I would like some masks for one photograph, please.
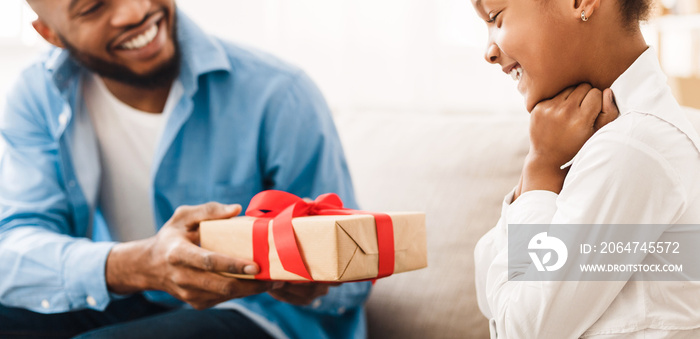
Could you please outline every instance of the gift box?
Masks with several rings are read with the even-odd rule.
[[[379,278],[393,274],[427,267],[427,251],[424,213],[414,212],[379,213],[358,211],[342,208],[342,202],[334,195],[324,195],[315,202],[308,202],[285,192],[267,191],[261,193],[253,199],[245,216],[222,220],[200,222],[200,244],[202,248],[237,258],[253,260],[261,267],[261,273],[255,276],[245,275],[223,274],[240,278],[268,280],[345,282]]]

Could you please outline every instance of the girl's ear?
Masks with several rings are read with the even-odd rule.
[[[47,42],[55,46],[60,48],[64,48],[63,44],[54,30],[50,28],[47,24],[40,19],[38,19],[34,21],[33,20],[32,25],[38,34],[42,36]]]
[[[573,16],[578,20],[586,21],[593,16],[596,10],[600,7],[600,2],[604,0],[574,0],[574,7]]]

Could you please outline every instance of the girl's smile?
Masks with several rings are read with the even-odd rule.
[[[574,1],[546,1],[546,4],[533,0],[474,0],[473,5],[488,27],[489,37],[485,57],[488,63],[501,65],[503,72],[510,75],[518,84],[518,90],[524,96],[527,110],[531,111],[538,102],[553,97],[563,89],[572,85],[586,81],[585,63],[579,61],[586,57],[582,54],[582,39],[576,37],[583,29],[578,9],[574,8]]]

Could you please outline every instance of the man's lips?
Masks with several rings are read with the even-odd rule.
[[[164,18],[164,14],[162,11],[153,14],[137,28],[128,31],[123,34],[116,39],[111,45],[113,49],[123,49],[122,45],[145,33],[155,25],[156,25]]]

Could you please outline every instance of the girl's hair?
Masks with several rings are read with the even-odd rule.
[[[633,27],[637,25],[640,21],[644,21],[648,19],[652,11],[653,0],[618,0],[620,4],[620,9],[622,17],[625,22],[628,26]]]

